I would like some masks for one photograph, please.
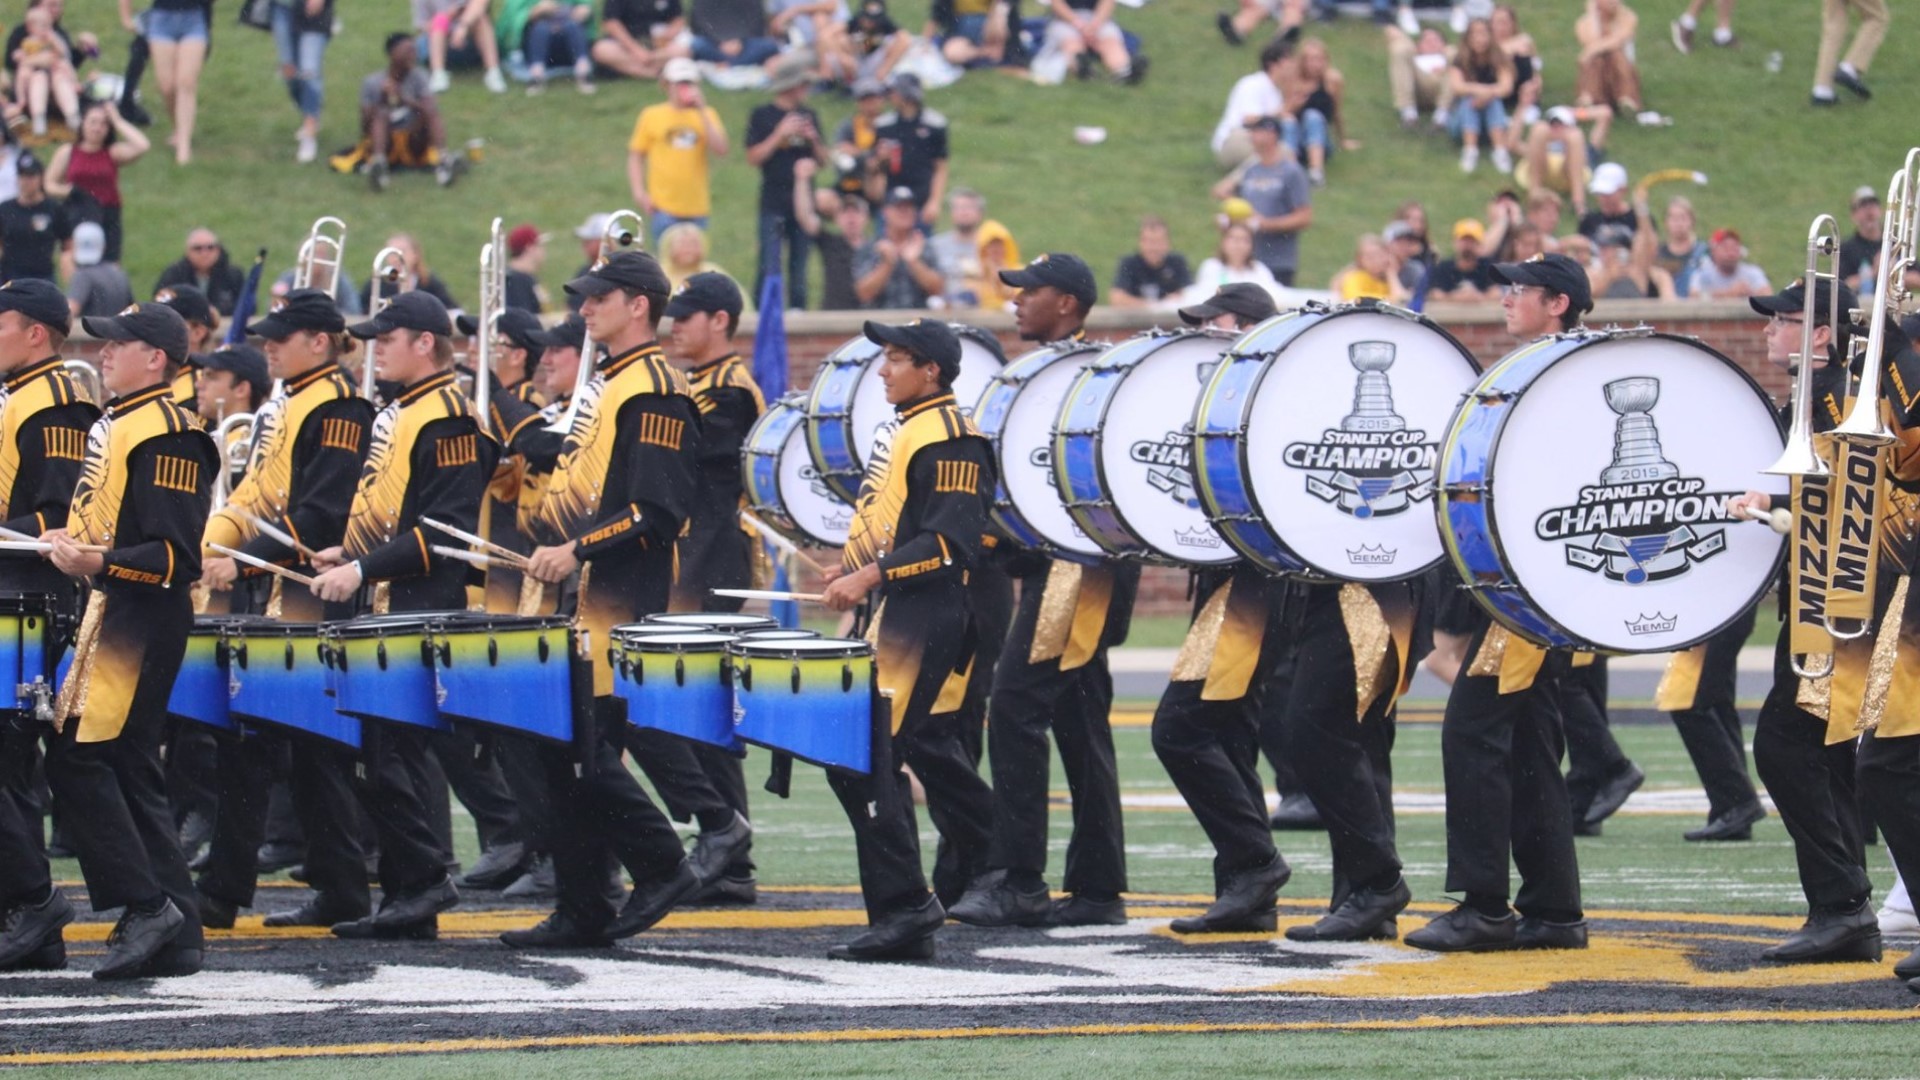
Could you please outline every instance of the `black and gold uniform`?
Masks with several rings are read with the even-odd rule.
[[[0,518],[7,528],[33,535],[65,528],[71,495],[81,473],[87,433],[100,411],[82,399],[57,352],[70,327],[66,298],[50,282],[23,280],[0,286],[0,320],[18,320],[23,335],[42,334],[39,349],[28,348],[0,379]],[[0,884],[0,972],[22,968],[53,969],[66,964],[60,925],[71,916],[67,902],[54,891],[44,851],[43,807],[35,796],[33,777],[39,762],[41,725],[27,716],[14,721],[0,721]],[[75,614],[78,593],[72,581],[36,553],[12,553],[0,558],[0,590],[47,595],[69,620]],[[20,923],[11,921],[14,910],[20,910]]]
[[[190,973],[199,969],[202,935],[196,898],[166,798],[158,748],[166,728],[166,708],[194,618],[189,587],[200,573],[199,545],[219,457],[210,439],[172,399],[169,383],[157,380],[113,398],[87,436],[85,460],[71,502],[66,532],[75,544],[104,546],[74,648],[74,658],[55,705],[57,733],[48,746],[47,775],[54,797],[67,808],[63,826],[78,855],[93,909],[127,908],[97,978]],[[131,355],[163,353],[173,365],[185,361],[185,326],[170,309],[149,302],[112,318],[84,320],[87,331]]]
[[[373,409],[337,362],[329,360],[291,376],[256,411],[246,472],[223,507],[211,514],[203,543],[205,558],[218,557],[207,545],[218,544],[280,566],[295,567],[306,561],[292,548],[258,529],[255,519],[267,522],[316,552],[339,544],[358,484],[373,423]],[[351,751],[316,740],[296,740],[287,776],[293,807],[307,841],[305,864],[308,882],[318,895],[305,909],[269,916],[269,925],[330,925],[366,916],[370,909],[358,809],[351,783],[354,761]],[[252,905],[256,881],[256,856],[267,831],[268,794],[276,756],[289,752],[288,741],[264,731],[220,740],[218,810],[207,862],[198,880],[208,925],[231,925],[235,908]],[[331,611],[306,590],[282,587],[281,580],[240,562],[233,593],[244,600],[233,609],[303,623],[350,616],[344,604]],[[321,290],[293,290],[270,314],[249,326],[250,333],[280,343],[302,330],[338,336],[346,327],[331,297]]]
[[[493,323],[494,370],[490,374],[488,433],[501,448],[482,517],[482,534],[493,542],[522,555],[532,551],[532,540],[520,527],[520,510],[526,492],[527,458],[514,444],[519,432],[531,423],[547,401],[530,379],[541,348],[533,339],[541,333],[542,325],[536,313],[508,308]],[[485,610],[497,614],[514,615],[519,609],[524,577],[517,568],[496,562],[486,567]],[[481,331],[476,318],[462,314],[455,324],[470,339]]]
[[[946,914],[929,890],[922,868],[910,793],[898,764],[909,765],[926,789],[930,816],[949,843],[979,859],[990,839],[991,793],[977,771],[960,725],[972,651],[967,575],[983,556],[988,504],[996,481],[990,447],[957,406],[949,388],[961,362],[959,341],[945,324],[923,319],[902,327],[866,323],[867,338],[913,357],[914,372],[938,364],[937,390],[895,406],[899,422],[885,466],[864,486],[843,555],[841,583],[868,574],[877,579],[880,598],[868,634],[875,646],[879,685],[890,693],[890,740],[876,733],[869,776],[829,771],[828,780],[853,827],[869,932],[829,952],[840,959],[931,958],[933,936]]]
[[[188,324],[190,345],[186,360],[172,378],[173,400],[191,415],[199,426],[210,426],[197,412],[198,381],[204,366],[203,354],[215,348],[212,336],[219,326],[220,318],[204,292],[195,286],[182,284],[162,287],[155,292],[154,301],[170,307]],[[201,344],[196,348],[193,344],[196,340]]]

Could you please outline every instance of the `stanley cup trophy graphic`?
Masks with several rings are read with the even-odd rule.
[[[1599,481],[1604,485],[1671,479],[1678,476],[1680,469],[1664,458],[1658,431],[1649,412],[1658,401],[1660,384],[1657,378],[1642,376],[1621,379],[1605,384],[1604,391],[1607,403],[1619,416],[1616,423],[1612,464],[1602,471]]]
[[[1386,373],[1396,360],[1396,347],[1392,342],[1368,341],[1349,345],[1349,361],[1358,372],[1355,386],[1353,412],[1341,421],[1340,430],[1352,432],[1386,432],[1403,430],[1406,426],[1404,419],[1395,413],[1391,387]]]
[[[1684,573],[1691,563],[1714,555],[1725,545],[1718,531],[1700,537],[1690,525],[1667,528],[1645,523],[1603,528],[1589,547],[1570,544],[1565,552],[1570,563],[1585,570],[1602,572],[1609,578],[1633,586]],[[1680,469],[1664,457],[1657,428],[1649,412],[1658,401],[1660,386],[1658,378],[1644,376],[1619,379],[1604,385],[1605,400],[1617,416],[1612,461],[1600,474],[1599,483],[1604,486],[1652,484],[1680,477]],[[1622,493],[1612,497],[1625,501],[1645,496]]]

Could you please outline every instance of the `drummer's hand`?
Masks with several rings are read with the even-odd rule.
[[[345,563],[343,548],[336,545],[315,553],[311,561],[313,568],[321,572],[329,571],[341,566]]]
[[[1728,500],[1728,513],[1736,517],[1756,515],[1765,516],[1771,509],[1771,495],[1757,491],[1749,491]]]
[[[237,562],[230,558],[217,556],[204,559],[200,583],[215,591],[228,591],[237,577]]]
[[[877,563],[870,563],[856,571],[838,576],[825,588],[822,602],[829,608],[836,611],[847,611],[862,602],[873,588],[880,584],[881,572]]]
[[[830,584],[845,575],[846,571],[840,562],[834,561],[823,568],[821,575],[823,584]]]
[[[554,584],[562,582],[579,568],[581,562],[575,554],[576,542],[570,541],[563,545],[537,547],[529,557],[527,575],[543,583]]]
[[[312,593],[322,601],[337,603],[350,600],[363,584],[363,576],[357,565],[349,563],[335,566],[316,577],[311,586]]]
[[[82,551],[64,530],[51,535],[52,549],[47,556],[58,569],[71,576],[89,576],[101,572],[105,566],[104,554],[96,552]]]

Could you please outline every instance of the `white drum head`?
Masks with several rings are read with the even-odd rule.
[[[1657,653],[1700,638],[1735,618],[1769,585],[1785,538],[1767,528],[1727,518],[1725,500],[1749,490],[1785,492],[1785,479],[1763,474],[1784,446],[1771,406],[1736,368],[1699,346],[1668,338],[1605,340],[1569,353],[1538,376],[1516,401],[1492,460],[1493,521],[1512,576],[1543,613],[1571,634],[1602,649]]]
[[[873,357],[862,371],[854,392],[850,421],[852,434],[851,449],[859,458],[859,463],[864,469],[870,463],[875,440],[884,426],[894,419],[896,409],[886,401],[885,387],[879,376],[879,346],[870,344]],[[1001,360],[983,345],[961,334],[962,363],[952,389],[958,406],[969,412],[1002,366]]]
[[[1224,338],[1195,335],[1163,340],[1125,376],[1109,401],[1100,446],[1107,493],[1120,517],[1141,542],[1168,559],[1195,564],[1225,564],[1240,556],[1217,535],[1200,505],[1193,473],[1193,417],[1197,401],[1232,340]],[[1148,339],[1137,338],[1114,347],[1106,356],[1115,357],[1128,348],[1146,348]]]
[[[794,424],[781,447],[778,462],[778,491],[786,512],[799,528],[815,541],[826,546],[839,546],[845,543],[850,529],[852,508],[833,493],[822,480],[808,449],[805,424]]]
[[[1064,551],[1091,556],[1101,555],[1101,550],[1068,514],[1058,488],[1052,461],[1052,430],[1069,391],[1085,367],[1103,354],[1089,349],[1053,361],[1024,383],[1007,412],[1001,438],[1000,464],[1007,493],[1015,508],[1042,537]]]
[[[1478,378],[1469,360],[1441,331],[1400,317],[1363,311],[1323,318],[1304,329],[1271,359],[1247,413],[1248,481],[1269,529],[1313,569],[1332,577],[1363,582],[1410,577],[1445,557],[1433,514],[1436,457],[1456,404]]]

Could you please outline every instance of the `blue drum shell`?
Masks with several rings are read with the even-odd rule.
[[[337,668],[335,709],[363,721],[397,723],[439,731],[451,729],[438,710],[435,666],[428,636],[428,620],[423,616],[376,617],[326,625],[333,646],[332,657]]]
[[[870,773],[873,730],[873,656],[864,644],[824,639],[807,649],[792,641],[738,642],[731,647],[734,663],[735,731],[743,741],[786,753],[814,764],[863,774]]]
[[[1198,493],[1209,520],[1227,543],[1244,557],[1271,573],[1298,573],[1307,566],[1282,545],[1260,519],[1247,483],[1244,436],[1248,411],[1269,353],[1228,352],[1201,397],[1195,427],[1195,475]],[[1299,323],[1293,315],[1278,318]]]
[[[220,730],[232,731],[236,726],[230,714],[229,680],[223,647],[221,643],[222,629],[218,620],[200,618],[188,638],[184,659],[171,691],[167,709],[169,714],[183,717]]]
[[[619,659],[615,666],[615,692],[628,702],[628,721],[636,727],[659,731],[730,750],[740,747],[734,728],[734,706],[727,635],[696,631],[675,635],[654,635],[628,639],[619,646]]]
[[[1127,370],[1095,365],[1085,370],[1071,392],[1054,438],[1054,463],[1059,490],[1077,524],[1104,550],[1115,556],[1148,557],[1152,552],[1139,543],[1115,511],[1107,490],[1099,458],[1099,433],[1111,398]]]
[[[328,670],[318,624],[284,624],[280,627],[247,627],[244,635],[230,632],[225,643],[227,658],[226,676],[232,717],[248,724],[270,726],[312,736],[357,749],[361,744],[361,721],[337,712],[327,694]]]
[[[574,642],[566,619],[534,617],[489,616],[465,617],[437,624],[433,630],[439,713],[448,719],[484,725],[568,744],[574,737],[574,699],[570,661]]]

